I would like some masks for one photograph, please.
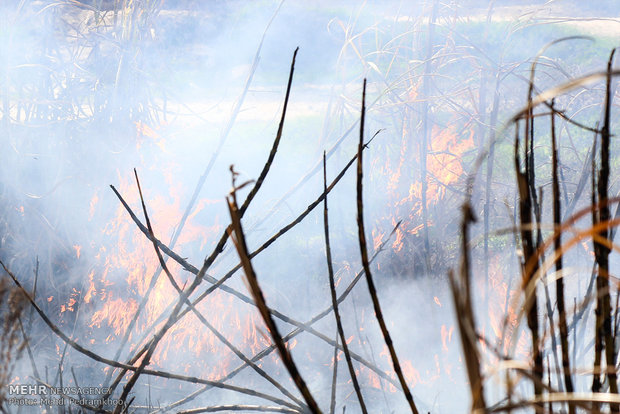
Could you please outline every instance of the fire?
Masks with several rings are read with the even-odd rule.
[[[96,293],[94,282],[93,280],[94,276],[94,271],[91,271],[88,276],[89,282],[89,287],[84,297],[84,301],[88,303],[90,302],[92,298]]]
[[[136,130],[136,134],[138,139],[137,144],[137,148],[139,149],[143,143],[144,138],[148,138],[152,140],[162,151],[166,152],[166,137],[161,134],[160,131],[161,127],[165,125],[165,122],[160,122],[160,125],[152,127],[141,121],[137,121],[135,124]]]
[[[442,325],[441,327],[442,349],[446,352],[448,352],[448,348],[447,344],[451,342],[453,331],[454,333],[454,326],[452,326],[448,329],[447,330],[446,325]]]
[[[442,305],[438,297],[436,296],[434,296],[434,301],[438,306],[442,307]]]
[[[91,220],[94,216],[98,202],[99,202],[99,198],[97,194],[95,194],[90,201],[89,206],[89,217]]]
[[[404,234],[403,232],[399,227],[396,231],[396,237],[392,245],[393,249],[398,252],[399,251],[403,248],[404,240]],[[393,222],[395,221],[393,218]],[[395,223],[392,224],[395,225]]]
[[[145,137],[148,137],[156,139],[160,138],[160,135],[153,129],[142,121],[138,121],[135,123],[136,127],[136,131],[141,135]]]
[[[402,370],[406,380],[412,389],[419,383],[421,382],[421,377],[419,372],[413,366],[410,360],[404,360],[401,365],[402,365]]]
[[[137,227],[123,207],[119,206],[116,210],[113,218],[103,230],[103,236],[113,248],[99,247],[96,257],[99,264],[88,274],[88,283],[82,300],[92,308],[89,325],[93,329],[104,328],[112,333],[103,340],[113,346],[126,334],[142,299],[152,283],[152,288],[141,314],[129,337],[129,344],[133,350],[143,345],[141,341],[150,339],[149,333],[162,326],[160,315],[167,315],[166,310],[170,304],[177,302],[178,294],[163,272],[156,281],[152,279],[159,266],[152,244]],[[166,361],[181,356],[186,357],[187,365],[178,368],[188,372],[199,369],[206,377],[215,379],[225,374],[239,358],[191,313],[175,324],[165,335],[152,358],[153,363],[163,366]],[[253,307],[246,305],[240,306],[235,297],[220,291],[216,291],[196,307],[213,327],[221,333],[244,354],[253,355],[271,343],[268,335],[261,330],[262,324],[260,317]],[[164,241],[172,233],[183,213],[181,190],[175,182],[174,168],[169,168],[165,179],[169,189],[167,194],[146,191],[145,196],[150,218],[157,236]],[[203,253],[212,247],[223,230],[220,218],[216,217],[211,225],[196,224],[196,215],[215,201],[203,199],[196,203],[177,242],[175,250],[182,252],[185,245]],[[120,178],[119,191],[137,214],[141,212],[139,197],[132,180]],[[183,286],[194,277],[181,270],[179,265],[169,259],[167,265],[179,286]],[[92,215],[97,213],[98,197],[94,196],[91,201]],[[146,125],[138,125],[142,134],[154,138]],[[61,310],[69,310],[74,303],[70,302],[62,306]],[[292,350],[298,343],[294,339],[287,345]],[[277,361],[277,355],[273,352],[272,359]]]
[[[369,386],[377,389],[381,389],[382,388],[381,384],[381,380],[379,376],[374,371],[368,370],[367,369],[368,380],[368,384]]]
[[[464,172],[463,160],[463,156],[466,152],[474,147],[473,135],[475,130],[470,129],[468,138],[460,139],[456,133],[456,128],[453,124],[445,128],[440,130],[438,126],[433,127],[430,149],[427,160],[427,169],[428,173],[431,177],[431,182],[428,187],[429,194],[427,198],[428,202],[435,202],[441,198],[445,192],[445,187],[457,182]],[[433,178],[437,183],[432,184]]]
[[[74,306],[76,302],[77,302],[75,298],[70,298],[67,304],[65,305],[61,305],[61,313],[63,313],[68,310],[72,312],[74,311]]]
[[[495,337],[495,341],[491,338],[492,342],[498,342],[501,338],[503,345],[502,352],[507,353],[512,345],[510,338],[512,337],[517,326],[518,310],[513,307],[518,303],[515,299],[521,294],[517,284],[514,286],[508,286],[508,279],[504,274],[501,260],[498,255],[490,259],[489,266],[489,306],[488,313],[489,321],[492,332]],[[529,351],[527,334],[523,331],[517,339],[516,352],[518,356],[529,356]]]
[[[128,347],[134,350],[142,346],[163,323],[171,305],[177,301],[178,294],[164,273],[154,280],[159,264],[151,243],[136,226],[120,204],[113,213],[114,217],[102,231],[105,244],[92,246],[98,263],[88,271],[88,281],[83,287],[81,298],[91,312],[88,325],[95,332],[98,328],[111,333],[104,338],[93,337],[83,338],[92,344],[104,342],[114,348],[126,334],[143,298],[149,293],[143,310],[129,336]],[[402,251],[411,236],[415,236],[426,226],[420,221],[423,207],[433,207],[447,195],[446,188],[458,182],[465,168],[462,156],[473,147],[473,129],[465,139],[452,125],[443,129],[433,127],[426,164],[429,179],[426,191],[426,206],[422,205],[422,185],[419,178],[411,175],[411,171],[419,171],[419,161],[410,156],[416,146],[406,125],[403,129],[403,144],[398,149],[396,162],[378,158],[373,161],[388,176],[387,189],[389,194],[397,194],[398,189],[406,189],[406,196],[393,197],[393,206],[403,214],[403,223],[396,233],[392,246],[395,251]],[[217,379],[237,366],[238,358],[190,312],[167,332],[151,359],[153,364],[163,366],[165,362],[178,358],[194,362],[179,366],[179,371],[198,371],[206,378]],[[196,307],[213,327],[219,331],[245,355],[254,355],[272,343],[255,309],[220,291],[216,291]],[[155,233],[163,241],[168,241],[183,214],[185,200],[173,165],[165,167],[163,180],[167,185],[167,191],[151,190],[146,180],[142,181],[147,206]],[[197,215],[215,201],[202,199],[194,206],[174,250],[184,252],[186,247],[201,252],[208,251],[224,228],[226,218],[215,217],[210,225],[198,224]],[[441,371],[450,373],[451,367],[447,362],[447,357],[435,354],[430,367],[425,365],[415,366],[411,360],[401,360],[404,375],[411,387],[437,380]],[[138,147],[151,143],[165,150],[161,130],[139,121],[134,124],[138,137]],[[119,191],[137,215],[141,216],[140,202],[132,177],[128,174],[119,178]],[[193,278],[170,259],[168,265],[178,285],[183,286]],[[379,375],[362,365],[359,370],[369,386],[379,388],[385,386]],[[441,325],[442,352],[449,353],[454,328]],[[95,193],[91,198],[88,211],[90,219],[101,214],[102,204],[99,193]],[[387,229],[380,228],[372,232],[374,249],[378,249],[386,236]],[[66,303],[59,304],[61,312],[74,311],[80,297],[72,295]],[[338,272],[337,285],[353,273],[347,263]],[[385,346],[380,355],[380,366],[392,367],[389,354]],[[78,259],[90,246],[74,244],[73,248]],[[296,338],[286,344],[291,351],[299,345]],[[393,226],[401,216],[397,213],[389,218]],[[362,308],[360,331],[364,331],[364,312]],[[434,304],[443,307],[439,297],[433,296]],[[412,88],[409,98],[416,99],[416,91]],[[281,363],[274,352],[270,357],[277,363]],[[350,345],[356,337],[352,334],[346,341]],[[432,215],[427,224],[432,225],[436,220]]]
[[[397,161],[393,161],[394,155],[377,156],[373,161],[373,169],[383,175],[387,176],[386,189],[392,200],[393,209],[390,216],[383,218],[396,224],[395,218],[403,219],[392,244],[392,249],[397,253],[402,251],[407,239],[418,235],[425,225],[422,221],[422,214],[424,207],[431,210],[445,199],[450,190],[456,190],[466,170],[466,154],[474,148],[474,128],[467,125],[463,127],[454,123],[442,127],[434,126],[431,131],[426,159],[426,193],[422,194],[424,190],[419,172],[419,155],[411,145],[411,132],[407,122],[403,122],[403,128]],[[426,224],[430,228],[443,218],[428,214]],[[423,195],[426,195],[426,206],[422,205]],[[408,188],[403,198],[402,188]]]
[[[74,312],[75,310],[75,306],[77,302],[77,298],[80,296],[81,292],[74,288],[73,288],[69,298],[66,304],[61,304],[60,309],[60,313],[63,313],[67,311]],[[48,301],[49,303],[49,298]]]
[[[378,231],[373,229],[372,233],[373,241],[373,247],[376,251],[377,250],[381,244],[384,238],[385,234],[385,232]]]
[[[293,340],[287,343],[286,345],[289,350],[289,351],[294,349],[296,346],[298,342],[297,339],[293,339]]]
[[[422,82],[422,78],[420,77],[413,79],[415,78],[410,79],[410,83],[411,83],[410,87],[408,89],[408,97],[410,101],[411,102],[415,102],[417,99],[419,92],[418,92],[420,88]]]
[[[106,322],[108,326],[112,327],[116,336],[120,335],[124,332],[128,325],[131,317],[137,308],[137,304],[134,299],[126,300],[119,298],[114,299],[110,298],[105,301],[103,309],[96,311],[91,320],[90,327],[100,327],[102,322]]]

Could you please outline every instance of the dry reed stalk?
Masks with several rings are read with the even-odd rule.
[[[616,346],[612,326],[612,312],[610,300],[609,261],[609,257],[610,249],[605,245],[601,250],[604,259],[602,264],[607,266],[607,268],[603,267],[603,274],[608,273],[605,279],[606,287],[603,312],[605,316],[604,324],[607,374],[611,394],[618,394],[618,384],[616,362]],[[610,149],[611,123],[610,114],[612,105],[613,95],[611,91],[612,75],[611,75],[614,57],[615,53],[617,49],[615,47],[610,54],[608,62],[607,71],[605,103],[605,114],[604,123],[601,135],[602,144],[601,161],[602,164],[599,179],[599,199],[608,200],[608,193],[610,169],[609,155]],[[601,210],[600,218],[602,222],[612,222],[610,214],[609,205],[605,204]],[[601,236],[611,240],[613,234],[608,227]],[[620,404],[610,404],[612,413],[620,413]]]
[[[604,244],[595,243],[594,248],[596,261],[598,268],[596,280],[597,294],[595,342],[595,369],[598,364],[602,369],[600,354],[605,349],[607,376],[611,392],[617,395],[618,391],[616,368],[615,346],[612,334],[612,318],[609,287],[609,260],[610,248]],[[593,205],[598,201],[607,201],[608,193],[610,169],[610,112],[612,103],[611,86],[613,57],[616,49],[613,49],[609,57],[607,71],[604,121],[601,133],[601,147],[600,160],[601,164],[596,183],[596,194],[593,186],[592,193]],[[598,210],[593,209],[593,226],[599,223],[607,223],[610,219],[610,212],[607,204],[603,204]],[[597,392],[601,390],[600,375],[594,375],[592,391]],[[609,239],[609,228],[604,228],[597,234],[604,239]],[[616,404],[610,404],[611,411],[615,413],[620,412],[620,406]]]
[[[489,138],[488,140],[491,144],[488,151],[487,161],[485,189],[485,201],[483,217],[484,229],[484,247],[485,269],[485,287],[484,298],[485,308],[488,309],[489,299],[489,244],[490,222],[489,216],[491,208],[491,195],[492,191],[491,187],[495,160],[495,147],[494,143],[496,139],[496,131],[499,109],[499,103],[500,95],[499,90],[501,83],[501,72],[498,67],[495,77],[495,87],[493,100],[493,104],[490,116],[489,127]]]
[[[329,283],[333,310],[339,336],[341,341],[346,362],[355,392],[360,405],[361,412],[365,414],[368,413],[353,364],[342,324],[337,298],[331,252],[329,233],[329,225],[328,214],[327,195],[324,199],[324,209],[323,214],[326,257],[329,279]],[[323,161],[323,171],[324,193],[327,189],[326,157],[324,152]]]
[[[413,414],[418,414],[417,408],[405,379],[390,335],[384,320],[377,293],[369,265],[368,255],[363,216],[363,166],[362,159],[364,146],[365,99],[366,93],[366,79],[363,81],[362,102],[360,126],[360,136],[358,148],[357,167],[357,213],[358,237],[362,262],[370,296],[372,300],[374,311],[391,358],[393,367],[403,391],[404,395]]]
[[[437,17],[438,1],[434,1],[432,7],[429,20],[428,37],[426,48],[426,56],[422,81],[422,90],[424,97],[422,105],[422,134],[422,141],[420,145],[420,168],[421,196],[422,214],[425,254],[427,271],[430,271],[430,245],[428,227],[427,194],[428,189],[427,174],[427,161],[428,147],[430,139],[429,110],[430,84],[431,71],[435,25],[435,21]]]
[[[531,165],[528,153],[529,135],[529,123],[526,122],[526,137],[524,145],[525,161],[525,172],[521,172],[521,166],[519,154],[519,135],[518,131],[519,123],[515,121],[515,138],[514,161],[516,175],[519,195],[519,212],[521,240],[523,253],[522,270],[522,289],[525,291],[530,284],[533,275],[538,267],[538,259],[534,257],[534,243],[532,235],[532,201],[530,196],[531,192],[530,183],[530,169]],[[538,379],[542,379],[542,355],[539,347],[538,316],[538,307],[535,287],[532,294],[527,296],[523,306],[527,317],[527,323],[531,333],[532,358],[534,374]],[[538,382],[534,382],[534,390],[536,395],[541,394],[542,390]],[[527,271],[525,264],[532,263],[533,268],[531,272]]]
[[[336,346],[334,346],[333,363],[332,379],[330,401],[330,407],[329,414],[335,414],[336,400],[337,379],[338,369],[338,346]],[[338,332],[336,332],[336,343],[338,344]]]
[[[594,358],[592,371],[593,375],[591,388],[593,393],[599,392],[602,386],[601,377],[602,366],[603,336],[598,332],[602,329],[603,323],[603,317],[600,311],[602,304],[602,298],[599,294],[598,290],[600,269],[598,269],[597,253],[598,249],[595,252],[595,259],[593,267],[593,276],[588,287],[589,292],[595,281],[597,286],[594,338]],[[591,213],[593,228],[596,227],[599,213],[597,213],[595,206],[597,205],[596,180],[596,160],[593,158],[591,162],[591,204],[592,206]],[[598,134],[595,134],[592,151],[594,155],[598,141]],[[591,409],[600,411],[600,403],[593,401]]]
[[[572,393],[574,390],[570,366],[570,361],[568,339],[568,329],[566,319],[566,314],[564,292],[564,279],[562,276],[562,270],[563,266],[562,255],[558,254],[562,247],[561,232],[555,239],[554,244],[554,248],[557,258],[555,265],[556,272],[559,276],[556,280],[556,288],[557,306],[559,317],[559,322],[560,339],[562,359],[562,366],[564,377],[564,385],[567,393]],[[553,219],[555,230],[560,226],[562,213],[561,208],[560,192],[558,168],[559,162],[559,157],[557,145],[555,119],[554,102],[552,99],[551,106],[551,133],[552,155],[552,181]],[[575,408],[571,405],[569,408],[569,414],[575,414]]]
[[[561,367],[560,360],[558,356],[558,348],[555,324],[554,319],[554,310],[551,299],[548,277],[546,273],[546,268],[543,268],[539,273],[542,275],[543,283],[542,283],[545,296],[545,306],[546,310],[545,315],[549,325],[551,344],[551,351],[553,354],[555,366],[556,374],[559,379],[561,376]],[[541,262],[545,261],[544,251],[539,250],[542,242],[542,220],[540,207],[538,207],[535,215],[536,217],[537,239],[536,243],[537,247],[537,253],[540,252]],[[542,187],[539,187],[539,195],[540,205],[543,205],[543,194]],[[546,323],[543,329],[541,344],[545,342],[544,338],[546,335]],[[547,363],[547,370],[550,371],[550,365]]]
[[[241,222],[241,213],[236,201],[236,192],[240,187],[234,187],[234,177],[235,173],[233,171],[233,190],[228,198],[228,205],[231,218],[230,236],[235,235],[235,238],[232,239],[239,255],[255,303],[269,331],[271,337],[278,350],[284,364],[292,379],[306,401],[307,407],[312,413],[322,413],[309,390],[281,336],[268,308],[250,259]]]
[[[452,270],[448,273],[450,285],[456,312],[456,316],[469,382],[470,391],[472,399],[471,411],[485,412],[486,406],[484,395],[483,378],[481,371],[481,364],[476,331],[471,288],[471,272],[469,244],[469,225],[476,220],[468,200],[462,207],[461,236],[461,253],[460,278],[458,282]]]

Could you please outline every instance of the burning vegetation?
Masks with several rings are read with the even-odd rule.
[[[365,413],[620,412],[617,371],[620,350],[616,230],[620,220],[616,130],[615,47],[606,39],[589,60],[568,60],[588,40],[583,24],[606,17],[564,14],[573,4],[568,0],[558,8],[532,4],[522,11],[478,1],[459,6],[428,1],[416,12],[384,7],[339,5],[332,11],[311,12],[299,2],[278,2],[263,19],[251,50],[230,54],[243,29],[230,30],[227,15],[249,24],[257,10],[245,2],[222,2],[207,7],[191,1],[123,0],[119,1],[26,1],[3,5],[0,123],[5,150],[0,168],[0,306],[1,326],[0,409],[4,412],[184,412]],[[323,63],[304,58],[304,46],[294,49],[286,81],[281,54],[290,44],[268,45],[284,30],[278,19],[314,34],[336,58],[327,80],[315,78]],[[329,92],[320,103],[295,94]],[[565,32],[527,30],[562,23]],[[553,51],[564,48],[570,53],[554,58]]]

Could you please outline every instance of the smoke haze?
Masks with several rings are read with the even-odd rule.
[[[511,133],[501,128],[525,104],[531,61],[545,44],[568,35],[590,36],[556,44],[546,52],[535,82],[540,91],[605,66],[608,52],[620,33],[618,5],[586,6],[574,1],[473,1],[448,3],[415,1],[255,1],[5,1],[0,8],[0,129],[0,258],[33,293],[37,265],[36,302],[64,332],[83,346],[112,359],[159,265],[151,244],[133,222],[109,186],[114,185],[140,219],[144,220],[132,169],[137,170],[155,235],[167,245],[175,236],[187,206],[199,189],[173,250],[199,269],[230,221],[225,198],[232,188],[230,168],[233,163],[240,183],[257,178],[269,154],[280,120],[293,51],[299,49],[281,144],[266,181],[242,221],[253,251],[305,210],[323,191],[321,157],[327,151],[327,178],[331,181],[357,152],[363,78],[368,78],[366,141],[379,131],[364,155],[364,202],[370,254],[386,243],[372,265],[384,313],[413,396],[421,411],[437,413],[468,412],[469,391],[446,273],[458,265],[460,207],[478,156],[497,138],[489,224],[492,232],[512,225],[515,202]],[[269,305],[302,323],[331,306],[320,206],[252,261]],[[374,316],[365,281],[361,280],[340,308],[350,348],[392,380],[391,384],[362,363],[355,365],[371,412],[407,412],[406,400],[396,390],[391,363]],[[243,363],[190,312],[164,338],[153,357],[152,368],[216,381]],[[110,369],[65,346],[34,314],[26,322],[34,363],[24,353],[11,376],[12,383],[34,383],[33,364],[46,382],[102,386]],[[500,319],[517,287],[518,262],[511,235],[493,241],[486,258],[480,248],[485,229],[481,224],[474,228],[477,309],[487,335],[499,329]],[[361,269],[356,226],[355,165],[328,196],[333,255],[339,294]],[[250,358],[271,342],[256,308],[219,289],[197,307],[213,326]],[[305,331],[288,344],[322,410],[329,407],[334,346]],[[124,362],[148,340],[178,295],[161,273],[118,361]],[[165,407],[199,389],[196,384],[143,376],[133,392],[135,406]],[[575,119],[591,124],[600,118],[601,84],[575,93],[586,105],[577,110],[574,95],[557,100]],[[262,404],[261,399],[213,388],[181,406],[185,409],[222,404]],[[566,181],[576,182],[592,138],[565,130],[562,139],[576,148],[573,165],[567,160]],[[337,379],[336,410],[360,411],[341,353]],[[229,383],[284,397],[255,372],[246,368]],[[260,365],[297,396],[294,386],[274,351]],[[207,274],[220,279],[239,259],[230,242]],[[486,199],[486,163],[474,184],[472,201],[481,220]],[[332,340],[337,336],[332,312],[312,327]],[[170,268],[180,287],[191,284],[194,276],[169,259]],[[225,284],[249,297],[240,271]],[[587,261],[576,253],[570,264],[587,268]],[[295,326],[277,320],[284,335]],[[212,284],[204,281],[193,299]]]

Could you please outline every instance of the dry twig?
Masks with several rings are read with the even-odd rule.
[[[233,179],[233,190],[231,194],[228,198],[228,204],[231,217],[231,226],[230,235],[235,235],[233,241],[238,252],[255,303],[266,325],[284,363],[291,377],[307,403],[308,409],[313,413],[319,413],[321,412],[317,404],[300,374],[295,363],[280,334],[269,310],[260,287],[250,259],[241,223],[240,210],[237,204],[236,195],[237,188],[234,185],[234,177]]]
[[[369,265],[363,216],[363,190],[362,186],[363,168],[362,160],[363,150],[365,146],[364,139],[365,106],[366,84],[366,79],[364,79],[362,97],[362,102],[360,128],[360,136],[358,149],[357,176],[357,211],[358,237],[362,262],[370,295],[372,300],[376,318],[379,324],[385,343],[388,348],[394,369],[399,381],[406,399],[413,414],[418,414],[417,408],[405,379],[386,324],[383,315]]]
[[[361,411],[365,414],[368,412],[364,401],[352,361],[341,320],[338,304],[335,284],[330,242],[329,231],[327,196],[324,199],[324,212],[323,216],[324,222],[324,231],[325,239],[326,257],[329,279],[330,290],[333,310],[338,332],[343,349],[349,372],[357,398],[360,404]],[[327,189],[326,166],[326,159],[324,153],[323,163],[324,193]]]

